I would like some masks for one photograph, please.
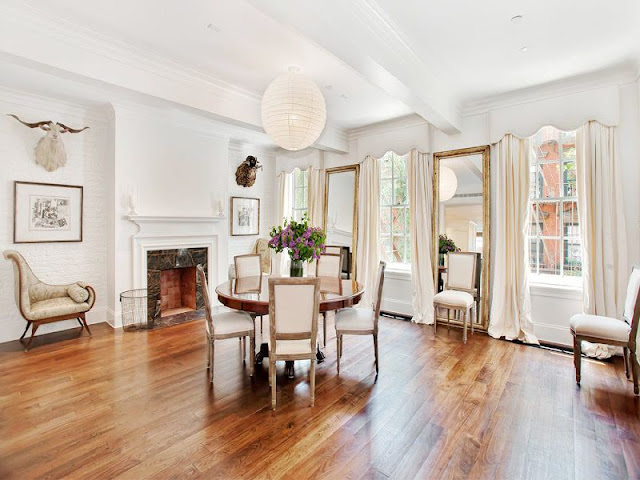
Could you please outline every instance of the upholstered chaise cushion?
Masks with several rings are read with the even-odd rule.
[[[32,303],[29,315],[29,320],[37,320],[75,313],[81,313],[86,312],[91,308],[89,304],[85,302],[81,303],[77,303],[69,297],[59,297]]]
[[[628,341],[630,332],[630,326],[624,321],[612,318],[602,316],[582,314],[578,314],[571,317],[570,322],[570,328],[575,334],[580,335],[598,338],[604,341],[609,340],[623,342]]]
[[[362,331],[366,330],[373,331],[374,327],[374,311],[372,310],[361,308],[345,308],[337,311],[335,317],[335,326],[337,331]]]
[[[453,290],[446,290],[439,293],[434,296],[434,305],[440,304],[444,306],[448,305],[451,306],[465,308],[469,308],[473,304],[474,300],[472,295],[466,292],[459,291]]]
[[[87,301],[89,297],[89,291],[76,284],[75,284],[68,287],[67,290],[68,296],[72,298],[76,303],[82,303]]]

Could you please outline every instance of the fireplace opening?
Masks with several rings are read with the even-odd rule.
[[[160,316],[165,317],[196,310],[196,267],[185,267],[162,270],[160,273]]]

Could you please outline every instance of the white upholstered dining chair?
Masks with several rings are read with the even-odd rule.
[[[231,338],[240,338],[242,344],[243,362],[245,361],[246,353],[246,337],[249,337],[250,343],[250,353],[249,357],[250,365],[250,375],[254,376],[255,352],[255,330],[254,319],[246,312],[223,310],[213,311],[210,302],[208,286],[204,270],[202,266],[198,264],[197,271],[201,286],[205,304],[206,326],[206,332],[208,351],[208,359],[207,364],[210,374],[210,380],[213,384],[214,376],[214,361],[215,341]]]
[[[249,277],[257,277],[261,279],[263,267],[262,262],[262,257],[258,254],[247,254],[243,255],[234,256],[235,277],[237,280]],[[263,316],[260,314],[260,333],[263,334]],[[258,290],[261,288],[261,281]]]
[[[478,265],[478,254],[474,252],[449,252],[447,256],[447,280],[443,291],[436,294],[433,301],[435,312],[434,333],[438,318],[438,310],[443,309],[447,311],[447,325],[449,326],[451,311],[462,317],[463,325],[463,342],[467,343],[467,324],[470,320],[472,335],[474,331],[474,326],[476,315],[478,294],[476,270]]]
[[[627,379],[633,376],[634,390],[635,395],[640,394],[638,377],[640,368],[637,355],[637,337],[640,318],[640,266],[634,266],[629,279],[624,307],[623,320],[596,315],[582,314],[573,315],[570,320],[570,330],[574,340],[574,362],[576,374],[576,382],[580,385],[581,377],[581,349],[582,341],[618,346],[622,346]]]
[[[340,278],[341,280],[342,257],[340,252],[338,253],[323,253],[317,261],[316,270],[316,276],[328,279],[334,278],[339,280],[336,284],[340,289],[341,285]],[[323,313],[323,346],[326,347],[327,337],[327,316],[328,312]],[[321,293],[335,293],[340,294],[341,290],[325,292],[323,290],[323,285],[321,282]],[[333,289],[334,285],[330,282],[324,282],[328,287]],[[339,247],[330,247],[333,248],[341,248]]]
[[[360,308],[347,308],[341,309],[336,312],[336,317],[335,324],[337,344],[337,371],[340,372],[340,359],[342,355],[343,347],[343,335],[373,335],[376,375],[379,370],[378,337],[378,326],[380,314],[382,294],[384,279],[384,272],[387,264],[381,260],[378,270],[375,291],[375,302],[372,309]]]
[[[269,278],[269,325],[270,333],[269,374],[271,389],[272,409],[276,408],[276,361],[310,360],[310,405],[314,406],[315,392],[315,376],[317,336],[317,327],[319,311],[320,291],[320,278],[307,277],[303,278]]]

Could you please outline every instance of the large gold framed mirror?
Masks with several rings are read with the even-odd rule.
[[[490,147],[488,145],[433,153],[433,246],[434,284],[437,293],[447,285],[447,257],[445,251],[473,252],[477,254],[479,269],[476,282],[478,289],[478,314],[473,320],[475,327],[485,331],[488,327],[489,315],[489,298],[491,231]],[[462,323],[455,319],[450,318],[451,324]]]
[[[326,169],[324,200],[324,228],[327,236],[326,246],[341,247],[343,254],[343,266],[342,271],[344,275],[355,279],[358,218],[357,220],[358,205],[359,164]]]

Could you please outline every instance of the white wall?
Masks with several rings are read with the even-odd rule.
[[[67,134],[63,136],[68,158],[66,166],[50,173],[35,164],[33,150],[37,142],[44,133],[41,129],[30,129],[3,114],[0,118],[0,157],[3,163],[0,175],[0,244],[1,250],[14,249],[22,253],[38,277],[48,283],[70,283],[74,281],[85,281],[97,290],[97,303],[87,317],[90,323],[103,321],[105,316],[107,275],[107,225],[105,221],[108,214],[105,175],[105,150],[108,120],[104,115],[81,106],[0,88],[0,112],[17,114],[21,119],[30,122],[45,120],[59,121],[76,128],[87,125],[92,128],[79,134]],[[83,241],[78,243],[13,244],[13,184],[14,180],[79,185],[84,187]],[[0,343],[19,338],[26,325],[14,301],[14,283],[11,262],[0,259],[0,330]],[[77,321],[66,321],[45,325],[39,328],[38,334],[77,327]]]
[[[229,196],[260,198],[260,234],[255,236],[238,236],[230,237],[228,254],[229,264],[233,263],[233,256],[250,253],[253,248],[257,239],[261,237],[268,237],[269,231],[277,222],[277,202],[275,177],[276,173],[276,158],[274,154],[257,150],[250,146],[231,145],[229,149],[229,170],[228,174]],[[256,156],[263,168],[258,170],[255,184],[248,188],[237,185],[235,175],[237,167],[245,160],[248,155]],[[229,200],[228,197],[225,201],[226,210],[229,211]]]

